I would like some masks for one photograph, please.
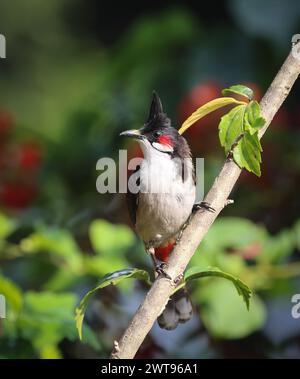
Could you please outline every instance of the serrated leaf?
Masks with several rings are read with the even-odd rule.
[[[247,106],[247,107],[246,111],[249,122],[252,125],[259,116],[260,118],[260,107],[257,101],[251,101]]]
[[[212,112],[222,107],[233,104],[246,104],[245,102],[241,101],[239,101],[231,97],[225,97],[221,98],[218,98],[211,101],[210,101],[199,108],[194,112],[192,114],[182,125],[178,132],[180,133],[178,134],[183,134],[189,127],[202,118]]]
[[[245,168],[249,171],[254,173],[255,175],[260,176],[261,174],[260,164],[261,162],[261,153],[262,149],[259,138],[257,133],[252,135],[248,132],[245,132],[242,138],[234,149],[233,152],[233,158],[240,168]]]
[[[263,127],[265,124],[265,120],[261,115],[260,106],[257,101],[251,101],[247,106],[246,108],[244,120],[245,120],[245,130],[249,130],[250,134],[253,134]]]
[[[222,117],[219,126],[219,137],[221,145],[225,148],[225,153],[228,153],[239,136],[243,133],[244,129],[243,127],[245,108],[246,110],[246,105],[244,104],[235,107]]]
[[[250,288],[238,278],[232,275],[217,268],[209,268],[206,270],[197,267],[193,267],[186,271],[184,278],[186,282],[197,279],[207,277],[218,277],[226,279],[231,281],[234,285],[239,295],[242,296],[248,310],[249,310],[249,305],[251,294],[252,294]]]
[[[253,91],[249,87],[242,85],[234,85],[230,87],[229,88],[223,89],[222,93],[225,97],[226,96],[229,94],[234,93],[245,97],[249,100],[252,100],[253,96]]]
[[[86,294],[81,301],[75,312],[75,317],[76,325],[80,339],[82,339],[82,325],[86,308],[89,300],[92,295],[98,290],[106,287],[109,285],[116,285],[121,281],[125,279],[132,278],[143,280],[148,284],[151,285],[151,283],[149,275],[146,271],[134,268],[126,269],[121,270],[108,274],[102,278],[97,286]]]

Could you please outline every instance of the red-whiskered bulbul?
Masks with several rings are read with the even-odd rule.
[[[196,190],[193,164],[189,146],[184,137],[180,135],[176,129],[171,126],[171,121],[163,111],[162,104],[158,96],[154,91],[148,119],[141,129],[122,132],[121,136],[134,138],[139,142],[144,156],[139,168],[139,193],[127,192],[127,201],[130,215],[136,231],[139,236],[144,242],[146,251],[151,257],[158,271],[162,272],[157,262],[166,262],[183,227],[191,214],[195,201]],[[171,297],[165,309],[158,319],[159,326],[168,330],[175,329],[179,322],[187,322],[192,316],[192,305],[184,288]]]

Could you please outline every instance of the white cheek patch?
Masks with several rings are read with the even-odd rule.
[[[161,152],[167,152],[172,153],[174,150],[172,146],[167,144],[162,144],[155,142],[153,142],[152,145],[154,148]]]

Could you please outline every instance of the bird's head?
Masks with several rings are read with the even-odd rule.
[[[150,108],[149,116],[146,122],[141,129],[124,131],[119,135],[122,136],[136,139],[140,144],[146,159],[149,154],[156,152],[173,156],[177,156],[184,158],[190,155],[189,148],[185,139],[180,135],[176,129],[171,126],[171,121],[163,111],[162,103],[156,92],[153,92],[153,96]]]

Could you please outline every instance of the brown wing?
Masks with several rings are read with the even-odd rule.
[[[136,214],[138,206],[138,201],[139,193],[135,194],[131,193],[132,192],[127,192],[126,197],[127,205],[131,221],[135,227],[136,221]]]
[[[139,196],[139,192],[135,193],[133,193],[129,191],[128,186],[127,189],[126,200],[130,218],[134,226],[135,226],[136,222],[136,214],[138,206]],[[133,174],[137,172],[140,168],[138,165],[136,169],[132,174]],[[140,184],[140,180],[138,177],[137,183],[138,187]]]

